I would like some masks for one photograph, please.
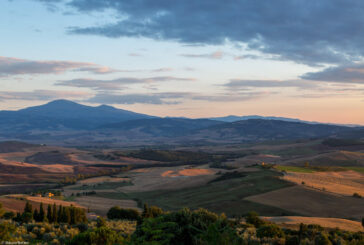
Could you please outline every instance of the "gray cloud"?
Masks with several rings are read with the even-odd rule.
[[[103,74],[116,72],[118,71],[107,67],[100,66],[96,64],[83,62],[61,61],[37,61],[21,59],[9,57],[0,57],[0,76],[18,75],[29,74],[54,74],[63,73],[67,71],[84,71],[93,73],[98,74]]]
[[[250,49],[260,51],[267,54],[277,55],[281,60],[289,60],[310,65],[329,64],[337,64],[360,59],[364,56],[364,50],[361,46],[364,42],[364,33],[361,28],[364,24],[364,2],[355,0],[322,0],[318,1],[310,0],[286,0],[264,1],[238,0],[240,1],[202,0],[198,1],[190,0],[181,1],[155,0],[151,1],[145,0],[136,1],[120,0],[69,0],[66,5],[82,13],[99,12],[111,10],[121,18],[116,18],[115,22],[104,25],[84,27],[74,27],[69,30],[70,33],[100,35],[113,38],[124,37],[146,37],[158,40],[171,40],[191,45],[206,44],[218,45],[227,42],[244,44]]]
[[[180,56],[191,58],[200,58],[217,59],[221,59],[227,55],[228,54],[224,54],[226,53],[220,51],[216,51],[216,52],[205,54],[180,54]]]
[[[0,100],[6,101],[9,100],[36,100],[47,101],[57,99],[79,99],[84,97],[88,97],[91,95],[90,94],[86,92],[74,91],[69,91],[47,90],[33,90],[35,91],[25,92],[4,91],[0,91]]]
[[[104,93],[99,93],[95,95],[95,96],[85,101],[92,103],[117,104],[134,104],[138,103],[145,104],[154,104],[158,105],[163,104],[179,104],[186,100],[206,101],[211,102],[217,101],[218,102],[234,102],[250,100],[257,99],[264,97],[270,94],[269,92],[254,92],[232,93],[228,93],[212,95],[200,94],[201,93],[179,92],[164,92],[162,93],[152,93],[144,94],[140,93],[136,94],[126,94]]]
[[[116,94],[100,93],[91,98],[86,101],[92,103],[114,104],[135,104],[139,103],[144,104],[152,104],[156,105],[165,104],[175,104],[179,102],[171,101],[173,102],[164,100],[162,95],[138,94],[122,94],[120,95]]]
[[[148,84],[161,82],[180,81],[195,81],[191,78],[183,78],[168,76],[155,76],[157,77],[140,78],[126,77],[109,80],[94,79],[88,78],[83,78],[68,80],[59,81],[54,84],[60,86],[78,87],[82,87],[91,88],[97,90],[113,90],[117,89],[117,90],[125,88],[125,85],[140,84]]]
[[[304,88],[315,88],[318,86],[317,85],[310,82],[299,80],[286,81],[270,80],[246,80],[232,79],[227,83],[222,85],[225,87],[232,90],[239,90],[253,87],[258,88],[283,88],[287,87]]]
[[[307,73],[301,76],[302,79],[320,81],[332,82],[345,83],[351,83],[364,84],[364,64],[354,64],[352,65],[341,66],[335,67],[331,67],[318,72],[313,72]]]

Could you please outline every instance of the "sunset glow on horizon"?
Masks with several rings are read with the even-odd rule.
[[[364,3],[346,1],[344,7],[336,1],[324,0],[318,4],[314,1],[305,1],[305,7],[299,6],[301,1],[283,1],[267,2],[202,0],[181,2],[158,0],[127,1],[117,0],[92,1],[82,0],[54,0],[50,1],[34,0],[0,1],[0,85],[0,110],[14,110],[42,104],[58,99],[65,99],[92,106],[106,104],[119,108],[157,116],[201,118],[235,115],[253,115],[286,117],[320,122],[364,125],[364,32],[362,32]]]

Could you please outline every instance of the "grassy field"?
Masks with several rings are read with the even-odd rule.
[[[86,184],[79,186],[71,188],[69,189],[74,190],[101,190],[110,189],[114,189],[126,186],[130,186],[133,185],[131,181],[123,181],[121,182],[106,182],[98,183],[91,185],[86,185]]]
[[[337,228],[349,231],[356,232],[364,230],[360,222],[345,219],[331,218],[313,217],[291,216],[285,216],[283,217],[263,217],[263,219],[276,223],[283,227],[288,228],[295,228],[298,230],[301,223],[309,225],[310,224],[317,224],[323,227],[333,229]]]
[[[334,195],[320,191],[315,190],[301,186],[293,186],[254,196],[247,197],[246,200],[260,203],[265,205],[269,205],[296,212],[304,216],[323,217],[332,217],[356,220],[360,220],[364,215],[364,198],[358,198]]]
[[[147,203],[151,205],[156,205],[166,210],[177,210],[184,207],[195,209],[202,207],[220,213],[224,212],[229,216],[246,214],[248,211],[254,210],[262,214],[279,215],[292,213],[281,209],[262,204],[253,203],[252,201],[243,200],[245,197],[278,189],[293,185],[288,182],[279,179],[280,173],[268,170],[253,172],[247,172],[243,177],[224,180],[215,182],[211,182],[205,185],[192,188],[187,188],[176,190],[165,190],[142,192],[133,192],[127,193],[121,192],[117,193],[113,192],[98,192],[96,195],[100,197],[115,199],[130,199],[139,200],[139,202]]]
[[[316,172],[312,169],[304,167],[291,166],[287,166],[277,165],[279,166],[275,166],[275,168],[281,171],[292,172],[296,172],[311,173]]]
[[[364,173],[364,167],[350,166],[310,166],[306,167],[292,166],[288,166],[278,165],[274,167],[280,171],[293,172],[307,173],[322,172],[334,172],[347,171],[352,170],[360,173]]]

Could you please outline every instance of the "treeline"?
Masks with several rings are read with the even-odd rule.
[[[44,222],[26,224],[22,222],[0,222],[0,241],[26,241],[32,244],[66,244],[70,245],[89,244],[104,244],[108,245],[117,244],[142,245],[154,244],[193,245],[257,245],[261,244],[274,245],[359,245],[364,244],[364,232],[352,232],[335,229],[326,229],[316,224],[308,225],[302,224],[296,229],[283,228],[273,223],[261,219],[257,213],[251,212],[241,218],[229,219],[223,214],[216,214],[205,209],[191,210],[187,208],[172,212],[167,212],[157,207],[145,205],[142,212],[132,209],[123,209],[119,207],[114,207],[109,210],[108,215],[109,221],[99,216],[96,222],[79,219],[77,224],[76,217],[72,225],[72,212],[70,212],[70,218],[64,225],[60,225],[55,222],[62,222],[62,212],[50,205],[48,206],[49,212],[38,210],[38,220],[43,215]],[[29,202],[24,209],[23,215],[29,213],[33,210]],[[46,221],[54,223],[48,225]],[[364,219],[362,222],[364,227]]]
[[[33,220],[37,222],[58,223],[64,223],[72,225],[74,224],[83,223],[87,222],[86,212],[84,209],[71,206],[65,206],[59,205],[58,208],[55,203],[52,205],[48,204],[46,212],[44,208],[43,203],[40,204],[39,212],[37,208],[33,209],[31,202],[26,202],[23,213],[14,214],[12,219],[17,222],[21,222],[26,223],[32,222]]]
[[[230,245],[268,244],[273,245],[333,245],[346,244],[357,245],[364,244],[364,232],[350,232],[337,229],[328,230],[318,225],[309,225],[301,224],[298,230],[281,228],[276,224],[260,219],[258,213],[252,212],[240,219],[229,219],[223,214],[219,215],[204,209],[200,209],[193,211],[186,208],[176,212],[165,212],[161,209],[157,207],[149,207],[146,204],[142,213],[132,209],[123,209],[119,207],[114,207],[109,210],[108,215],[108,219],[136,220],[137,224],[135,232],[129,238],[117,236],[115,232],[109,230],[103,226],[103,222],[99,222],[99,229],[104,229],[103,232],[109,231],[109,236],[107,240],[102,242],[106,244],[131,244],[135,245],[154,244],[199,245],[203,244]],[[87,241],[92,243],[98,241],[95,231],[90,231],[77,235],[71,242],[71,244],[87,244]]]
[[[364,146],[364,142],[363,140],[355,139],[342,139],[334,138],[330,138],[322,141],[322,144],[325,145],[332,147],[337,147],[354,146]]]

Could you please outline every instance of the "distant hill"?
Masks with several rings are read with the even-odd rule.
[[[356,129],[350,127],[321,124],[310,124],[299,122],[292,122],[276,120],[254,119],[247,120],[244,120],[228,123],[221,124],[202,129],[195,133],[197,137],[216,140],[219,139],[223,140],[225,139],[247,141],[279,140],[288,139],[313,138],[317,138],[337,135],[351,132]]]
[[[160,118],[103,105],[95,107],[83,105],[68,100],[56,100],[43,105],[31,107],[15,111],[0,111],[0,140],[25,140],[29,142],[51,144],[70,144],[74,145],[97,144],[107,145],[112,144],[117,145],[121,143],[124,145],[133,144],[143,145],[145,143],[151,144],[190,143],[211,143],[255,142],[267,140],[286,140],[295,139],[331,137],[358,139],[363,138],[364,127],[351,127],[305,122],[295,119],[282,118],[276,117],[262,118],[258,116],[243,117],[245,120],[233,121],[239,118],[234,116],[223,118],[207,119],[169,118]]]
[[[329,123],[325,123],[314,121],[309,121],[293,118],[282,117],[268,116],[250,115],[244,116],[228,115],[230,116],[208,118],[208,119],[225,122],[233,122],[245,120],[255,119],[274,120],[284,121],[291,122],[300,122],[310,124],[323,124],[334,125],[345,126],[356,127],[361,125],[347,124],[339,124]]]
[[[56,100],[43,105],[30,107],[16,111],[0,111],[0,130],[12,131],[17,133],[25,131],[38,130],[65,130],[69,129],[84,130],[91,129],[103,124],[132,120],[149,118],[153,118],[152,116],[141,114],[104,105],[95,107],[83,105],[71,101],[63,100]]]
[[[188,134],[195,130],[205,128],[216,125],[222,124],[222,122],[215,121],[206,119],[196,119],[174,118],[154,118],[150,119],[145,119],[135,120],[118,123],[103,125],[98,128],[103,129],[118,131],[123,131],[134,132],[136,137],[138,133],[140,133],[156,137],[169,137],[180,136]]]

